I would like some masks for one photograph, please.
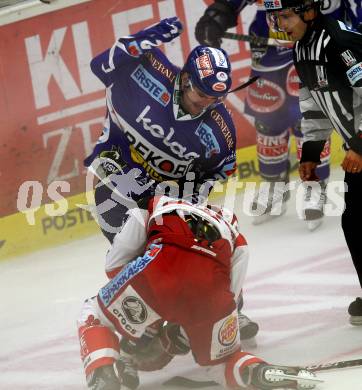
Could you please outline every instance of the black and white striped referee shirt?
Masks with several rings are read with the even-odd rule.
[[[302,161],[318,161],[320,152],[334,127],[344,140],[346,149],[351,149],[362,155],[362,35],[348,29],[344,23],[323,15],[319,15],[307,32],[303,39],[295,43],[293,53],[295,66],[301,81],[300,96],[300,108],[303,116],[302,123],[302,131],[304,135],[304,141]]]

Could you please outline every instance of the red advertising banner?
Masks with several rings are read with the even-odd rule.
[[[185,30],[181,37],[163,47],[167,55],[177,64],[181,66],[188,53],[197,43],[194,37],[194,26],[210,1],[196,0],[137,0],[128,1],[95,0],[5,25],[0,27],[0,123],[1,131],[0,154],[0,217],[17,212],[17,195],[20,185],[26,181],[39,181],[43,189],[42,203],[48,201],[47,188],[53,181],[66,181],[70,184],[64,196],[85,192],[83,159],[90,153],[101,131],[105,107],[104,90],[100,83],[90,71],[89,63],[93,56],[111,46],[116,38],[137,31],[166,17],[177,15],[184,24]],[[234,114],[234,119],[239,132],[238,147],[255,144],[255,131],[243,113],[244,91],[229,96],[227,104]],[[249,53],[244,43],[229,40],[224,46],[229,53],[233,66],[234,88],[249,76]],[[245,33],[241,22],[237,32]]]

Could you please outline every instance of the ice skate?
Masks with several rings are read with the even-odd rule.
[[[315,374],[307,370],[294,367],[281,366],[275,365],[261,364],[254,370],[251,383],[258,388],[264,390],[289,388],[301,390],[314,389],[318,384],[324,381],[317,379]]]
[[[93,371],[90,375],[88,375],[86,379],[88,388],[92,390],[121,390],[121,385],[119,380],[112,365],[107,365],[105,366],[99,367]]]
[[[357,297],[355,301],[354,301],[349,305],[348,312],[350,315],[350,323],[353,325],[358,326],[362,326],[362,299],[361,297]]]
[[[245,315],[240,312],[238,312],[238,320],[239,324],[240,338],[243,348],[246,349],[255,348],[257,345],[255,337],[258,332],[259,328],[258,324],[250,319]]]
[[[261,184],[261,185],[253,200],[250,210],[254,217],[253,222],[254,225],[258,225],[280,216],[286,212],[287,207],[286,202],[290,197],[290,192],[285,187],[285,182],[265,182]]]
[[[238,312],[238,318],[240,334],[240,339],[242,340],[249,339],[255,337],[258,332],[259,328],[258,324],[250,319],[245,315],[240,312]]]
[[[134,364],[131,356],[126,354],[121,354],[120,359],[116,362],[117,372],[118,370],[118,375],[122,384],[121,390],[134,390],[138,388],[139,384],[139,378],[137,370]]]
[[[307,185],[305,192],[303,201],[302,212],[302,216],[307,224],[308,230],[312,231],[318,228],[322,224],[324,215],[324,206],[326,202],[327,198],[326,193],[326,185],[324,182],[320,182],[320,187],[316,188]]]

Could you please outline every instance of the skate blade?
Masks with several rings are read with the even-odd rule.
[[[317,229],[322,223],[323,222],[323,218],[322,218],[315,220],[307,221],[307,227],[309,231],[313,231]]]
[[[362,326],[362,316],[350,316],[350,320],[349,321],[351,325],[356,326]]]
[[[283,380],[287,380],[296,381],[298,385],[298,388],[308,388],[308,386],[315,386],[320,383],[323,383],[324,381],[315,377],[310,376],[309,377],[310,373],[305,372],[306,376],[302,376],[301,373],[305,373],[302,371],[299,372],[299,375],[287,374],[280,372],[268,372],[268,370],[265,374],[265,378],[269,381],[275,382]],[[309,387],[312,388],[314,387]]]
[[[253,219],[252,224],[255,225],[259,225],[274,219],[279,217],[285,214],[286,210],[287,210],[286,205],[283,205],[282,208],[281,213],[277,215],[273,215],[268,213],[267,214],[263,214],[259,216],[254,216]]]

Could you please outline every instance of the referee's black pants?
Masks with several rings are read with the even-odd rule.
[[[345,192],[345,209],[342,216],[342,226],[345,237],[359,280],[362,289],[362,212],[362,172],[358,173],[350,173],[346,172],[344,181],[347,185],[347,192]]]

